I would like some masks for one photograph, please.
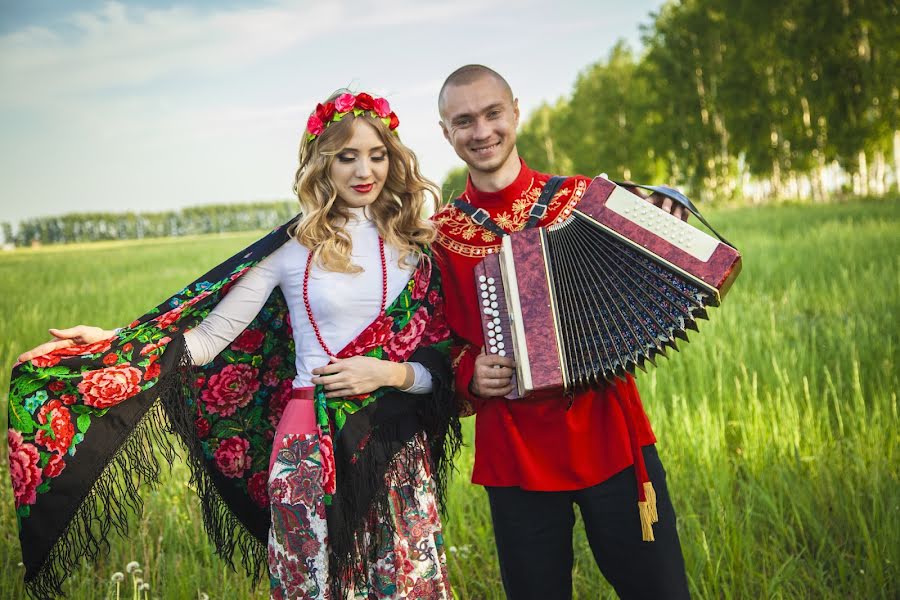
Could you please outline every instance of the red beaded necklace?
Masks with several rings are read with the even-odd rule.
[[[325,343],[318,326],[314,318],[309,301],[308,288],[310,273],[313,260],[313,252],[309,251],[308,257],[303,280],[303,299],[305,307],[309,320],[319,344],[328,356],[336,356]],[[387,272],[384,245],[383,239],[379,236],[379,251],[381,263],[382,279],[382,294],[380,315],[386,309],[387,291]]]

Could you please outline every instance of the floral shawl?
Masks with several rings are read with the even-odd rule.
[[[225,261],[106,341],[59,350],[13,367],[9,395],[9,460],[28,593],[35,597],[57,596],[78,555],[94,560],[108,549],[107,538],[111,528],[126,536],[129,512],[143,510],[138,488],[141,482],[157,483],[160,470],[157,449],[170,465],[179,446],[191,471],[191,486],[200,496],[205,527],[219,554],[233,567],[236,550],[249,573],[258,577],[266,572],[266,544],[269,525],[267,470],[275,427],[291,395],[291,383],[296,373],[293,341],[287,304],[277,287],[253,321],[224,351],[204,367],[192,367],[182,335],[200,322],[244,273],[288,240],[287,223]],[[427,250],[409,284],[377,320],[338,354],[343,357],[361,354],[387,359],[420,361],[432,373],[433,392],[418,396],[383,387],[370,395],[325,400],[322,388],[316,390],[317,419],[337,471],[326,498],[331,548],[330,571],[337,590],[348,577],[366,578],[359,566],[379,538],[388,510],[385,475],[403,476],[415,466],[394,464],[399,449],[416,444],[415,460],[430,460],[441,502],[452,457],[460,443],[459,423],[453,407],[445,325],[439,291],[440,277]]]

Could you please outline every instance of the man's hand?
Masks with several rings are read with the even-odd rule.
[[[49,333],[55,338],[20,355],[17,361],[24,362],[58,349],[78,345],[89,344],[113,337],[116,331],[102,329],[98,327],[80,325],[66,329],[50,329]]]
[[[642,189],[629,184],[629,182],[624,182],[622,185],[631,192],[643,198],[647,201],[678,218],[684,221],[688,220],[690,213],[685,207],[660,193],[655,192],[648,196]]]
[[[685,207],[666,196],[655,191],[652,195],[643,198],[658,207],[683,221],[687,221],[690,213]]]
[[[481,354],[476,358],[473,376],[469,386],[471,393],[481,397],[502,397],[510,393],[513,389],[511,378],[514,372],[515,363],[513,359],[492,354],[485,354],[483,350]]]

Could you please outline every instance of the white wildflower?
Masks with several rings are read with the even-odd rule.
[[[121,572],[115,572],[111,577],[111,581],[117,583],[124,581],[124,574]]]
[[[135,569],[139,569],[140,568],[140,564],[136,561],[131,561],[126,565],[126,569],[127,573],[131,574]]]

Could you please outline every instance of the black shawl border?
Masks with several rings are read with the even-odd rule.
[[[234,571],[234,554],[237,549],[244,558],[243,564],[248,574],[256,580],[266,571],[266,540],[260,540],[236,515],[222,497],[204,460],[202,448],[194,430],[192,415],[185,401],[193,388],[192,363],[182,335],[169,344],[163,359],[169,370],[154,387],[140,394],[145,398],[150,394],[157,395],[134,426],[123,434],[123,438],[104,464],[98,465],[96,479],[78,502],[67,524],[39,566],[25,577],[26,592],[30,598],[41,599],[63,596],[62,586],[75,567],[74,557],[84,557],[94,563],[100,555],[109,553],[109,534],[113,529],[121,537],[128,538],[128,518],[131,513],[143,514],[143,503],[139,491],[143,484],[152,490],[158,486],[161,469],[155,450],[160,450],[170,468],[179,453],[170,434],[177,434],[187,451],[186,462],[191,472],[190,484],[200,497],[205,528],[218,553]],[[141,397],[132,397],[124,402],[139,402]]]

